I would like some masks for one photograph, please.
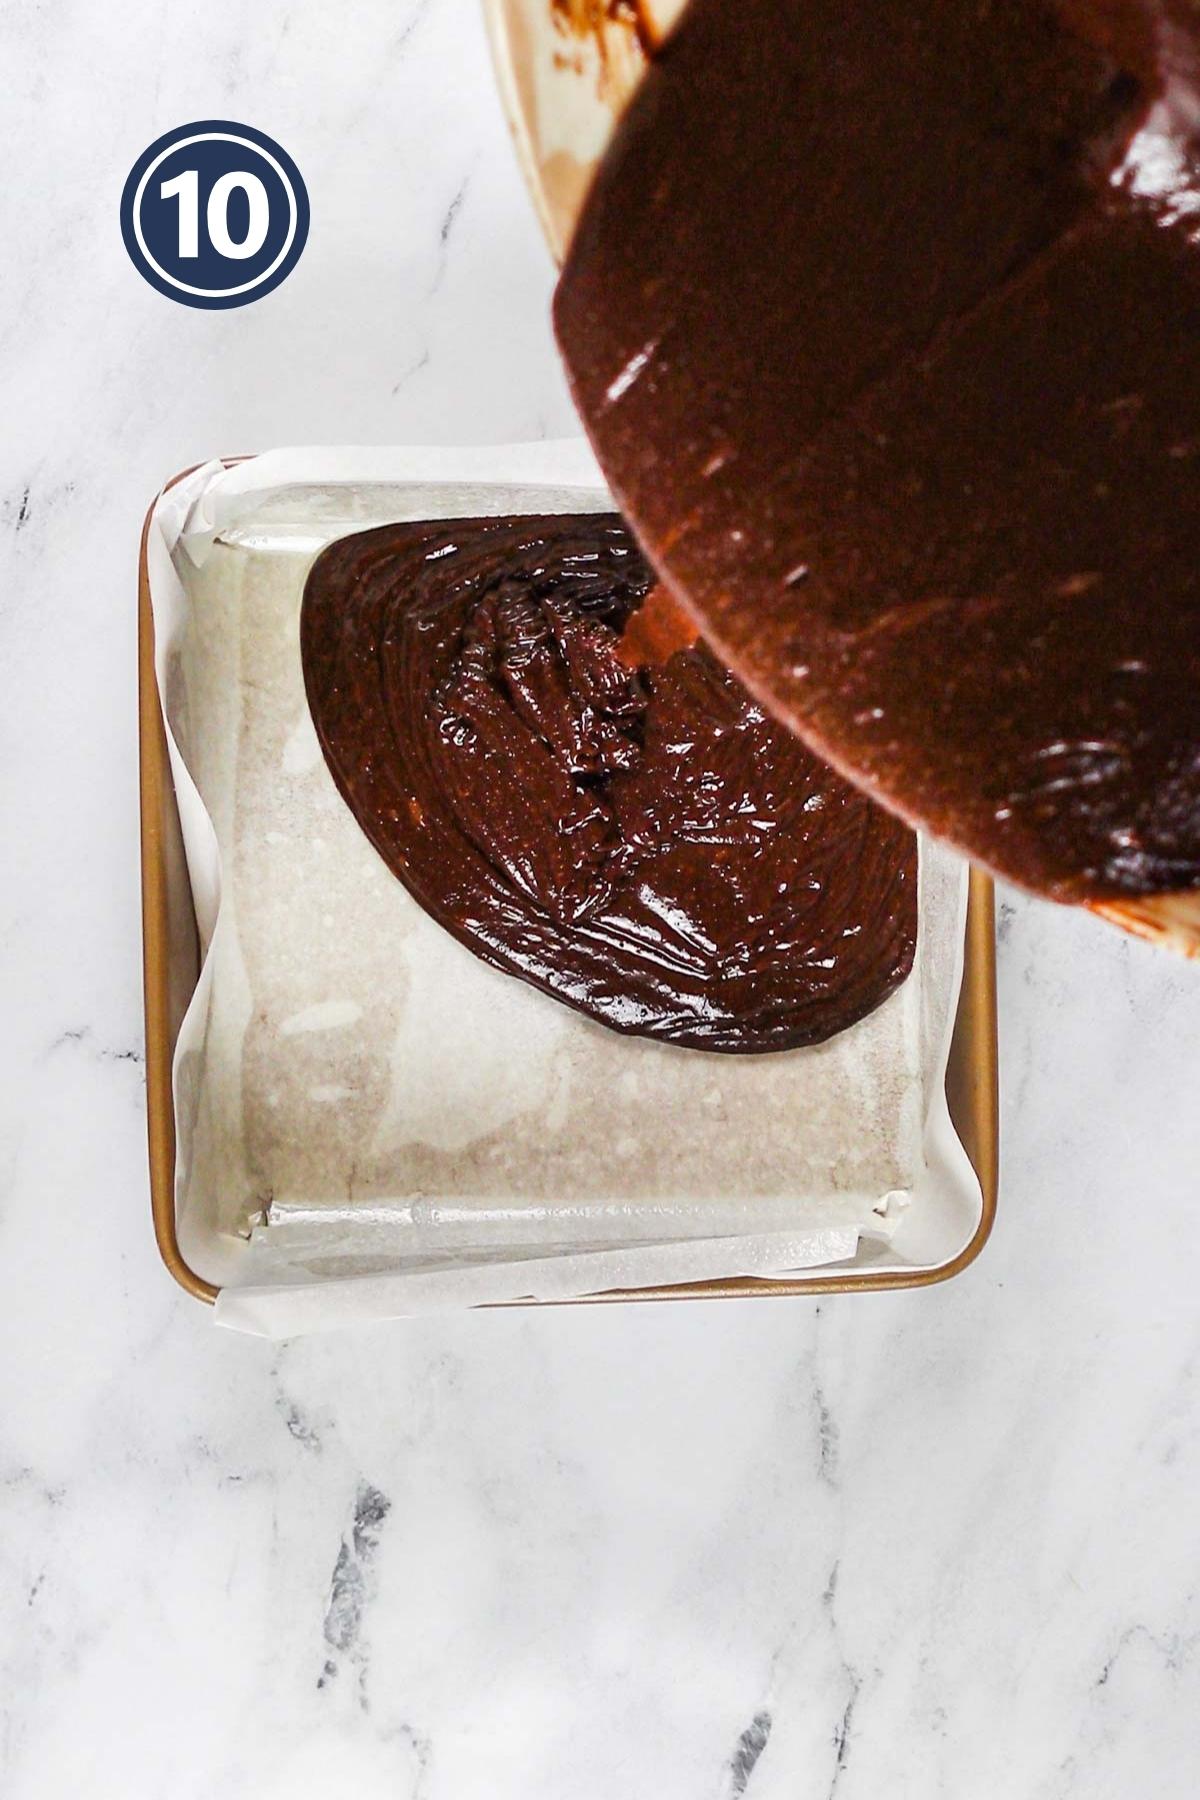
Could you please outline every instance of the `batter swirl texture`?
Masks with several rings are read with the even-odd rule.
[[[762,710],[739,684],[651,592],[652,573],[618,515],[589,514],[401,524],[361,533],[331,545],[316,561],[305,590],[300,639],[309,704],[331,773],[367,836],[421,906],[479,956],[613,1028],[712,1051],[765,1052],[819,1042],[871,1012],[912,968],[917,923],[917,858],[913,835],[832,772]]]

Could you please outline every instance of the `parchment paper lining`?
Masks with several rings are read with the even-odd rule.
[[[520,1297],[561,1298],[606,1288],[829,1266],[852,1258],[929,1264],[955,1255],[979,1219],[979,1187],[945,1110],[944,1069],[961,970],[966,871],[953,856],[922,841],[918,959],[912,978],[869,1018],[820,1048],[738,1059],[620,1038],[478,960],[422,913],[368,845],[329,777],[305,704],[296,630],[304,579],[317,551],[336,536],[392,520],[596,508],[612,505],[585,444],[577,442],[474,449],[293,451],[200,470],[160,499],[149,549],[157,660],[197,918],[207,959],[176,1050],[177,1202],[184,1248],[227,1285],[216,1310],[224,1323],[277,1335],[362,1318]]]

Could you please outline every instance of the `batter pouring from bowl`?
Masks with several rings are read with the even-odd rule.
[[[1200,880],[1200,156],[1199,11],[1184,0],[1057,4],[1052,0],[808,0],[796,5],[693,0],[626,112],[582,212],[556,298],[556,324],[581,412],[612,486],[652,561],[736,672],[816,750],[885,804],[1028,888],[1132,919],[1191,918]]]

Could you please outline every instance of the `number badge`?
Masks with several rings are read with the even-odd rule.
[[[309,215],[308,195],[296,164],[275,141],[253,128],[227,121],[203,121],[178,128],[154,141],[137,161],[125,182],[121,203],[122,234],[129,255],[143,277],[165,296],[191,307],[219,309],[249,304],[278,286],[295,267],[308,237]]]

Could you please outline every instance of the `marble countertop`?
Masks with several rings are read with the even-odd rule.
[[[980,1263],[946,1288],[895,1296],[457,1316],[278,1346],[221,1333],[162,1273],[148,1225],[140,1006],[133,581],[139,520],[162,478],[205,456],[293,442],[473,441],[561,434],[574,426],[546,320],[552,278],[499,116],[474,0],[366,0],[354,9],[124,0],[117,8],[10,8],[0,28],[8,79],[1,319],[5,404],[0,491],[0,791],[3,795],[0,985],[0,1790],[8,1800],[244,1800],[351,1794],[358,1800],[933,1800],[1192,1799],[1200,1786],[1200,1103],[1200,973],[1048,906],[1001,897],[1003,1185],[998,1227]],[[242,312],[187,312],[145,287],[126,259],[116,221],[122,179],[145,144],[175,123],[232,117],[274,134],[300,162],[313,200],[309,249],[283,288]]]

